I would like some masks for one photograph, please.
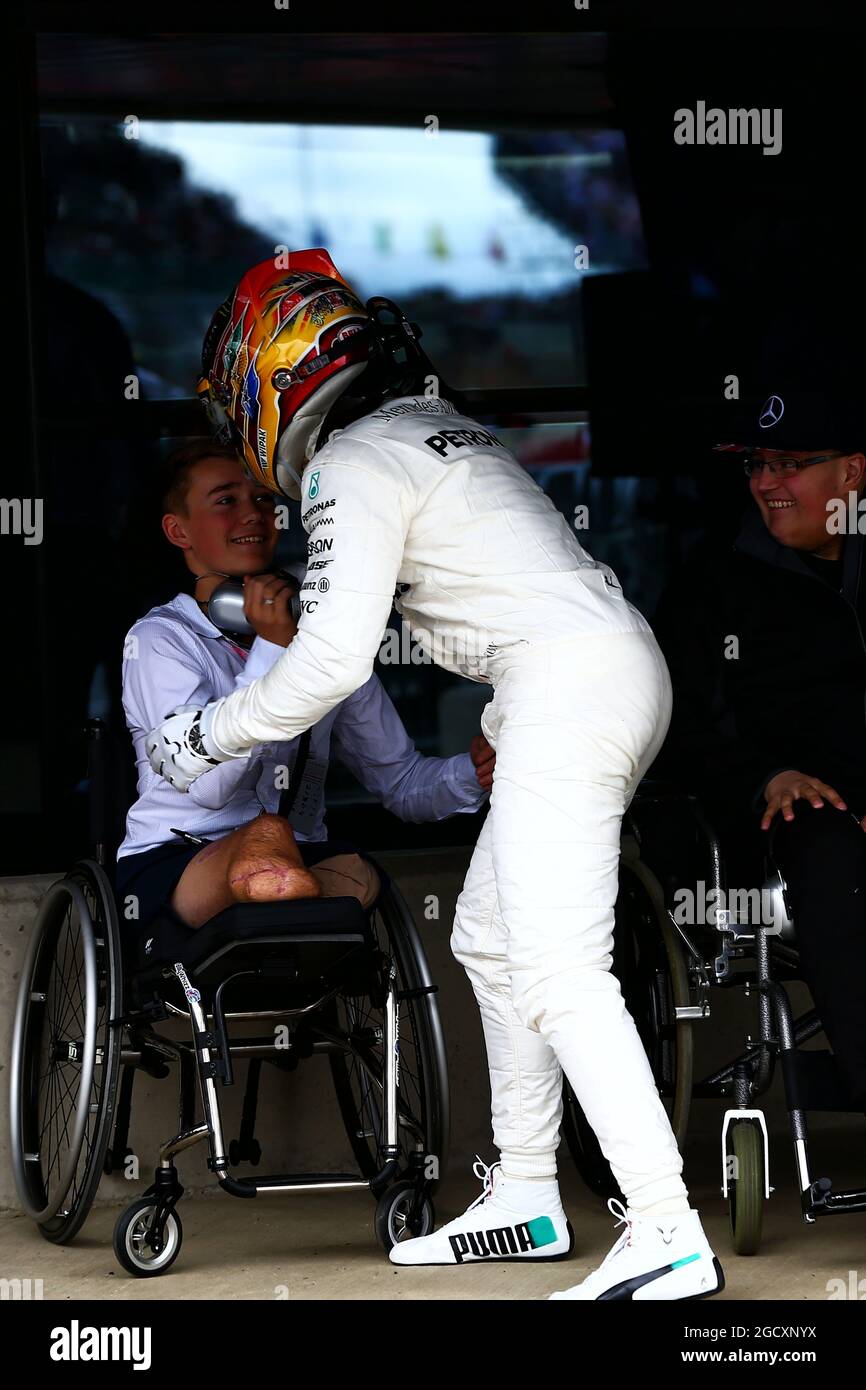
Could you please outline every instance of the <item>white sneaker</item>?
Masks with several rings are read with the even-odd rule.
[[[722,1291],[725,1285],[722,1268],[703,1231],[698,1212],[693,1209],[679,1216],[639,1216],[624,1207],[618,1199],[611,1198],[607,1207],[626,1228],[601,1265],[579,1284],[567,1290],[549,1295],[552,1300],[691,1300],[705,1298]]]
[[[548,1189],[534,1194],[531,1189],[540,1189],[543,1185],[506,1178],[498,1162],[489,1167],[478,1157],[472,1171],[484,1184],[483,1192],[464,1213],[433,1233],[399,1242],[389,1252],[390,1262],[400,1265],[459,1265],[471,1263],[529,1260],[538,1262],[563,1259],[572,1252],[574,1240],[572,1227],[563,1210],[555,1178]]]

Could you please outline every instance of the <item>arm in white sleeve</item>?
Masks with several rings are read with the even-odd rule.
[[[438,821],[458,813],[475,812],[483,803],[488,793],[477,782],[474,765],[468,753],[446,758],[424,756],[416,749],[394,705],[377,676],[373,675],[359,690],[341,705],[332,727],[331,751],[384,806],[406,822]]]
[[[286,648],[256,635],[253,641],[245,664],[235,679],[235,689],[242,689],[268,672],[283,655]]]
[[[380,448],[338,438],[316,456],[303,475],[302,516],[309,535],[307,573],[301,593],[301,615],[296,636],[281,658],[263,678],[217,703],[209,713],[209,735],[219,751],[232,756],[258,742],[294,739],[367,682],[389,618],[413,509],[411,486],[403,468]]]
[[[135,657],[126,658],[123,663],[123,705],[131,732],[148,731],[161,721],[171,710],[184,705],[203,705],[213,699],[214,693],[205,671],[197,663],[193,652],[172,634],[149,627],[145,623],[136,626]],[[223,763],[204,774],[189,790],[191,800],[206,810],[216,810],[227,804],[261,753],[255,746],[249,756]],[[256,637],[251,647],[247,663],[236,679],[237,685],[264,672],[282,655],[283,649]]]

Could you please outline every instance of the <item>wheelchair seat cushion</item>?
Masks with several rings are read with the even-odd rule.
[[[287,939],[329,940],[356,939],[361,942],[368,940],[368,921],[365,911],[355,897],[337,897],[254,904],[234,904],[194,931],[183,947],[180,959],[186,967],[194,969],[205,960],[238,943],[272,942]]]
[[[136,985],[155,987],[167,967],[181,962],[196,984],[209,992],[233,972],[286,969],[292,974],[321,978],[324,972],[362,954],[369,955],[371,934],[368,916],[355,897],[337,897],[254,904],[234,904],[197,929],[187,927],[170,910],[148,927],[134,970]]]
[[[124,954],[129,957],[129,967],[135,971],[145,969],[157,963],[180,959],[183,951],[197,934],[195,929],[186,924],[172,908],[166,904],[135,937],[126,934],[123,943]]]

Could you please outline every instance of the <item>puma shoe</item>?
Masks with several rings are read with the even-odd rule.
[[[392,1263],[400,1265],[461,1265],[471,1263],[529,1260],[538,1262],[566,1258],[573,1249],[573,1231],[561,1205],[556,1178],[544,1182],[528,1181],[504,1177],[499,1162],[489,1167],[478,1158],[472,1170],[484,1185],[482,1193],[463,1214],[429,1235],[401,1241],[391,1248],[389,1256]]]
[[[725,1285],[722,1268],[703,1231],[698,1213],[694,1208],[679,1216],[637,1216],[615,1198],[608,1201],[609,1210],[627,1227],[600,1266],[579,1284],[565,1291],[552,1293],[550,1299],[583,1300],[697,1300],[721,1292]]]

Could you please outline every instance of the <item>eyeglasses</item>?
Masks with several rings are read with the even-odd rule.
[[[838,452],[817,455],[809,458],[799,459],[784,456],[771,461],[765,460],[759,460],[755,458],[755,451],[747,451],[743,467],[746,476],[750,478],[755,474],[759,474],[766,468],[773,477],[780,476],[784,478],[790,478],[804,469],[831,459],[845,457]]]

